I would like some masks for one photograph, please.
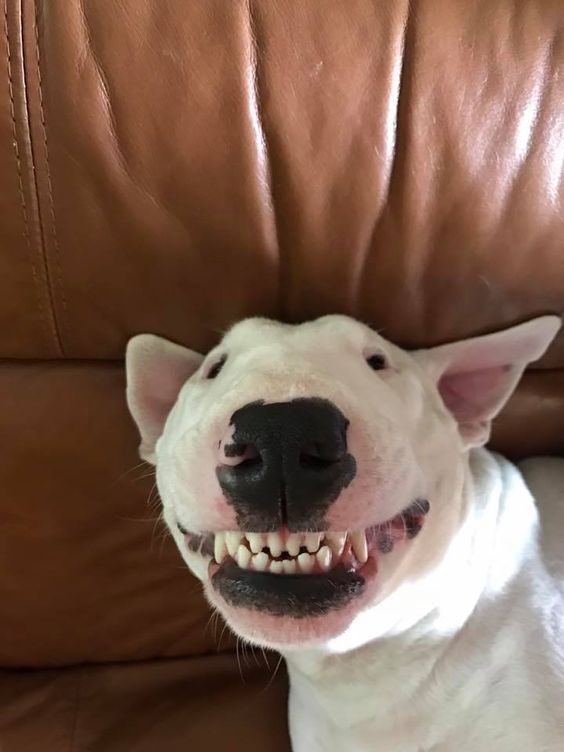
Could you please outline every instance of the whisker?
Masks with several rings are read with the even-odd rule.
[[[149,472],[136,478],[135,477],[135,481],[140,481],[155,476],[155,472],[154,469]]]
[[[276,677],[278,671],[283,660],[283,656],[281,654],[280,656],[273,673],[269,681],[265,687],[261,690],[261,694],[266,692],[269,690],[273,683]]]
[[[240,657],[239,652],[239,644],[241,639],[238,635],[236,638],[236,654],[237,662],[241,679],[243,684],[247,684],[244,678]]]
[[[227,623],[225,623],[220,636],[218,648],[218,651],[221,650],[221,646],[223,638],[228,627]]]
[[[112,489],[116,485],[121,482],[129,475],[137,470],[142,468],[144,466],[152,467],[149,463],[144,460],[142,461],[120,474],[111,484],[110,486]],[[153,470],[154,473],[154,467]]]

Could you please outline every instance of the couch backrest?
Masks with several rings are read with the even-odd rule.
[[[257,313],[297,321],[326,312],[346,312],[371,323],[401,345],[418,346],[483,332],[564,308],[564,45],[564,4],[559,0],[438,0],[434,3],[362,0],[155,2],[84,3],[72,0],[26,3],[7,0],[0,69],[0,295],[0,481],[3,525],[0,534],[0,664],[27,665],[174,655],[213,649],[213,636],[203,631],[208,612],[168,542],[162,556],[151,545],[151,525],[144,504],[151,481],[134,482],[136,435],[124,407],[121,359],[127,338],[140,331],[152,331],[205,351],[234,320]],[[564,334],[528,375],[496,428],[496,446],[513,455],[564,450]]]

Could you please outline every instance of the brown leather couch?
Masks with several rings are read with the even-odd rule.
[[[129,336],[148,330],[205,351],[234,320],[257,313],[296,322],[325,312],[344,311],[370,323],[404,346],[427,345],[508,325],[539,314],[564,311],[564,2],[553,0],[231,0],[2,0],[4,29],[0,39],[0,654],[0,747],[3,752],[287,751],[285,673],[275,657],[236,653],[233,640],[212,620],[199,591],[160,525],[151,472],[136,459],[137,435],[125,409],[123,351]],[[496,427],[494,445],[514,457],[537,453],[564,453],[564,335],[529,373]]]

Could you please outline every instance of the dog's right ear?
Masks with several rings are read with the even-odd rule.
[[[457,422],[464,447],[469,448],[484,445],[489,438],[492,421],[509,398],[527,365],[541,357],[561,327],[562,322],[559,316],[546,315],[495,333],[467,339],[416,352],[414,356],[431,376],[445,405]]]
[[[141,334],[132,338],[128,343],[126,352],[127,404],[141,436],[139,452],[141,458],[153,464],[156,460],[155,448],[157,440],[161,436],[167,417],[175,403],[182,386],[199,367],[205,357],[202,355],[157,336],[148,334]]]

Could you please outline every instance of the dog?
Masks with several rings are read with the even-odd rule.
[[[564,462],[527,465],[531,483],[551,497],[541,515],[519,468],[485,448],[493,420],[510,396],[527,364],[540,358],[562,324],[557,316],[544,316],[500,332],[408,353],[355,320],[334,314],[296,326],[256,318],[237,323],[207,357],[148,333],[134,337],[126,347],[127,403],[141,435],[140,457],[155,465],[164,518],[188,567],[202,582],[209,604],[221,613],[234,632],[251,643],[280,651],[286,659],[290,681],[289,723],[293,752],[562,752],[564,748]]]

